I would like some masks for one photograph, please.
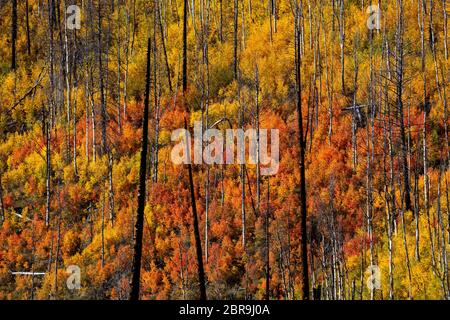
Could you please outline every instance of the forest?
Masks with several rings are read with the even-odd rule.
[[[447,23],[450,7],[448,0],[0,0],[0,300],[190,300],[203,299],[226,300],[450,300],[450,233],[448,100],[446,91],[450,80]],[[173,131],[182,129],[193,134],[196,122],[202,134],[211,128],[222,134],[228,129],[255,129],[257,140],[257,161],[177,164],[172,161]],[[259,134],[267,129],[279,132],[278,171],[264,175]]]

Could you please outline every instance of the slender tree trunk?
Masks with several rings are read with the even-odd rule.
[[[265,299],[268,300],[270,299],[270,261],[269,240],[270,242],[269,235],[269,226],[270,204],[270,180],[268,177],[267,182],[267,195],[266,210],[264,227],[265,231],[265,279],[266,283],[265,284]]]
[[[27,44],[27,52],[29,58],[31,55],[31,41],[30,32],[29,15],[29,0],[26,0],[26,26]]]
[[[50,222],[50,217],[51,195],[51,177],[52,173],[51,160],[51,131],[50,122],[48,118],[49,114],[44,118],[45,126],[45,131],[46,137],[45,135],[46,147],[46,203],[45,224],[48,229]]]
[[[165,41],[164,30],[162,22],[162,18],[159,6],[159,2],[156,2],[157,17],[157,21],[158,21],[161,40],[163,51],[165,62],[166,71],[169,88],[170,92],[173,92],[172,82],[171,78],[171,74],[168,59],[166,45]]]
[[[438,223],[440,231],[441,249],[439,250],[441,256],[442,282],[442,286],[444,289],[444,297],[449,300],[449,287],[450,281],[448,275],[448,266],[447,249],[446,232],[442,215],[441,204],[441,188],[442,172],[442,168],[439,168],[438,184],[437,189],[437,209]]]
[[[112,226],[114,225],[115,215],[115,206],[114,195],[113,174],[113,164],[114,164],[112,151],[108,151],[108,174],[109,194],[109,217],[111,225]]]
[[[58,206],[59,204],[58,213],[57,234],[57,238],[55,255],[54,280],[54,297],[57,301],[58,297],[58,269],[59,257],[61,241],[61,209],[62,211],[61,201],[60,186],[58,186]]]
[[[306,188],[305,163],[305,144],[303,128],[302,101],[302,88],[301,73],[302,55],[300,37],[301,37],[300,26],[300,17],[299,12],[300,8],[296,7],[296,18],[296,69],[297,91],[298,96],[297,99],[298,126],[299,134],[299,149],[300,153],[299,155],[300,159],[299,163],[300,173],[300,192],[299,196],[300,206],[301,231],[300,229],[302,267],[301,265],[302,275],[302,285],[301,283],[303,298],[305,300],[309,300],[309,283],[308,262],[307,231],[306,227],[307,223]]]
[[[184,14],[183,15],[183,72],[182,85],[183,93],[186,93],[187,89],[187,20],[188,0],[184,0],[184,6],[183,10]]]
[[[6,219],[5,212],[4,204],[3,199],[3,194],[2,179],[1,172],[0,175],[0,215],[1,213],[0,220],[0,228],[1,226],[5,220]]]
[[[448,23],[447,0],[442,0],[443,15],[444,19],[443,25],[444,29],[444,54],[445,60],[448,60],[448,34],[447,27]]]
[[[340,0],[340,5],[339,32],[341,61],[341,89],[342,95],[345,95],[345,27],[344,6],[344,0]]]
[[[119,133],[122,133],[122,127],[121,106],[121,52],[121,39],[120,32],[121,20],[120,22],[121,14],[121,6],[118,2],[117,11],[118,9],[117,18],[117,72],[117,118]]]
[[[130,45],[130,15],[128,7],[126,9],[126,38],[125,59],[125,67],[124,84],[123,111],[123,118],[125,122],[126,120],[127,108],[127,103],[128,95],[127,97],[128,75],[129,67]]]
[[[11,71],[15,71],[17,66],[16,63],[16,52],[17,32],[17,0],[12,0],[12,18],[11,23],[12,21],[11,32]]]
[[[220,42],[223,42],[223,0],[219,0],[220,12],[220,16],[219,33],[219,38]]]
[[[260,186],[261,182],[260,165],[260,158],[261,154],[260,145],[260,116],[259,93],[259,70],[257,65],[255,68],[255,88],[256,94],[255,98],[256,110],[256,124],[257,138],[256,169],[256,189],[257,205],[257,209],[258,215],[260,210]]]
[[[205,275],[204,271],[203,262],[201,242],[199,228],[198,217],[196,203],[195,191],[193,179],[193,169],[190,161],[188,165],[189,180],[192,214],[193,212],[193,225],[197,258],[198,271],[198,275],[200,290],[200,300],[207,300],[206,290]],[[188,0],[184,0],[183,29],[183,73],[182,77],[183,81],[183,103],[187,112],[189,112],[189,108],[186,104],[187,78],[187,28]],[[189,150],[190,146],[186,146],[187,148],[188,159],[190,159],[190,155]],[[187,121],[185,117],[185,127],[186,131],[188,130]]]
[[[398,8],[398,22],[396,36],[397,47],[396,50],[396,93],[397,97],[396,104],[400,124],[401,146],[401,158],[403,174],[405,211],[410,211],[412,207],[411,205],[410,192],[409,167],[407,157],[407,150],[405,128],[404,122],[403,105],[402,95],[403,93],[403,67],[404,62],[403,43],[404,23],[403,0],[397,0]]]
[[[206,292],[205,275],[204,271],[203,262],[201,243],[199,228],[197,209],[196,204],[195,191],[193,179],[193,171],[191,161],[188,165],[189,181],[191,200],[191,206],[193,214],[193,223],[195,242],[197,257],[198,271],[200,291],[200,300],[206,300],[207,298]],[[185,118],[185,129],[188,130],[187,122]],[[191,148],[188,145],[187,148]]]
[[[98,53],[99,73],[100,87],[101,109],[101,119],[102,141],[102,155],[108,154],[107,131],[107,115],[106,108],[105,93],[103,71],[103,61],[102,54],[103,56],[102,43],[102,27],[101,6],[101,2],[100,0],[98,10]]]
[[[233,65],[234,79],[237,80],[238,78],[238,17],[239,5],[238,0],[234,0],[234,27],[233,54],[234,54]]]
[[[324,29],[323,34],[323,44],[325,52],[325,77],[327,90],[328,108],[329,123],[328,134],[328,141],[330,146],[332,142],[333,128],[333,107],[332,96],[333,96],[332,89],[333,91],[332,84],[333,80],[332,79],[332,71],[330,77],[330,61],[332,62],[328,55],[328,42],[326,34],[327,34],[325,27],[323,12],[321,6],[321,11],[322,29]]]
[[[427,137],[427,131],[428,103],[427,82],[425,64],[425,35],[424,37],[425,22],[424,18],[426,13],[425,0],[422,0],[420,22],[421,46],[421,68],[423,80],[423,99],[422,103],[423,111],[423,128],[422,135],[423,157],[423,169],[424,191],[424,209],[427,219],[429,237],[432,260],[431,260],[434,273],[436,270],[436,265],[435,254],[434,241],[431,229],[431,225],[429,209],[429,190],[428,167],[428,160]]]
[[[146,186],[147,155],[148,145],[148,130],[149,106],[150,84],[150,69],[151,40],[148,37],[147,56],[146,81],[146,87],[144,107],[142,127],[143,125],[142,142],[139,182],[137,218],[135,225],[135,232],[133,253],[132,274],[130,300],[139,300],[140,290],[141,261],[142,257],[143,231],[144,217]]]
[[[85,83],[85,155],[86,159],[89,164],[89,112],[89,91],[89,81],[88,76],[86,76]]]
[[[103,192],[102,197],[102,203],[101,212],[102,210],[101,217],[101,265],[102,269],[104,268],[105,264],[105,196]]]

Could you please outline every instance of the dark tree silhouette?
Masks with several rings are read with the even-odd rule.
[[[149,37],[148,42],[147,57],[146,80],[145,97],[142,128],[143,126],[142,137],[142,144],[140,166],[139,184],[137,217],[135,225],[134,242],[134,250],[132,268],[131,291],[129,299],[132,300],[139,300],[140,286],[140,275],[142,252],[143,232],[144,214],[146,191],[146,177],[147,161],[148,139],[148,129],[150,82],[150,61],[151,43]]]

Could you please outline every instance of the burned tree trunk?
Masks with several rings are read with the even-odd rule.
[[[302,292],[304,300],[309,300],[309,282],[308,265],[307,242],[306,219],[307,221],[306,192],[305,161],[305,141],[303,129],[302,102],[301,62],[301,44],[300,39],[301,35],[299,21],[300,17],[299,12],[300,8],[296,7],[297,10],[295,20],[296,48],[296,65],[297,97],[298,128],[299,132],[299,146],[300,158],[299,162],[300,174],[300,192],[299,196],[300,204],[300,210],[301,228],[300,232],[301,244],[301,257],[302,263],[301,267],[302,273]]]
[[[148,41],[147,56],[146,81],[146,87],[143,117],[143,122],[142,126],[143,130],[142,137],[142,144],[140,166],[139,186],[138,195],[138,202],[137,217],[135,225],[134,250],[132,268],[132,274],[130,300],[139,300],[140,284],[140,274],[142,253],[143,231],[146,185],[147,156],[148,144],[148,129],[150,82],[150,61],[151,43],[149,37]]]
[[[188,164],[189,182],[191,200],[191,204],[193,215],[193,222],[195,242],[197,258],[198,270],[199,281],[200,289],[200,300],[206,300],[207,298],[206,294],[205,275],[204,271],[203,262],[201,243],[199,228],[197,209],[196,206],[195,191],[193,179],[193,172],[192,165],[191,163]],[[185,128],[187,131],[187,122],[185,118]],[[187,146],[188,149],[191,146]]]
[[[161,12],[159,6],[159,2],[155,2],[155,8],[157,16],[156,18],[158,22],[161,39],[162,49],[163,47],[163,52],[165,60],[165,64],[166,70],[169,89],[169,90],[172,94],[173,90],[171,78],[171,74],[169,65],[167,52],[164,33],[164,28],[163,28]]]
[[[200,289],[200,300],[207,300],[206,291],[205,276],[203,264],[202,249],[199,228],[198,218],[195,195],[195,191],[193,179],[193,170],[191,162],[189,162],[188,165],[189,183],[191,200],[191,204],[193,216],[193,225],[197,258],[198,269],[198,273]],[[183,30],[183,73],[182,77],[183,81],[183,103],[186,107],[186,111],[189,112],[189,110],[185,104],[185,97],[187,89],[187,5],[188,7],[187,0],[184,0]],[[187,121],[185,117],[185,129],[188,130]],[[190,146],[187,145],[187,151],[189,151]]]
[[[399,12],[396,40],[397,44],[396,53],[396,105],[400,124],[401,146],[401,156],[404,184],[404,194],[405,210],[410,211],[411,209],[410,189],[409,172],[409,167],[407,157],[407,152],[406,137],[404,121],[403,106],[402,93],[403,95],[403,66],[404,62],[403,43],[404,21],[403,4],[403,0],[398,0]]]

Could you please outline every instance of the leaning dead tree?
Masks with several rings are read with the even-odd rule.
[[[147,161],[148,139],[148,129],[150,82],[150,61],[151,43],[149,37],[148,42],[147,57],[146,80],[145,97],[143,117],[142,128],[143,126],[142,137],[142,144],[140,166],[139,186],[138,195],[138,203],[137,216],[135,224],[134,241],[134,250],[132,268],[131,290],[129,300],[139,300],[140,286],[140,275],[142,252],[143,232],[144,214],[146,191],[146,179]]]

